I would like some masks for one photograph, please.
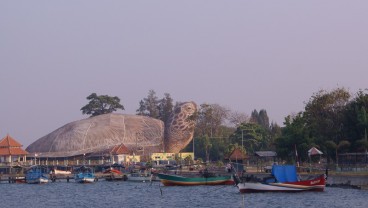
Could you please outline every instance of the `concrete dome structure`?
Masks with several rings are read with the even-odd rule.
[[[176,107],[169,120],[169,124],[165,127],[163,122],[160,120],[144,116],[133,115],[115,114],[114,113],[101,115],[69,123],[39,139],[27,147],[26,150],[31,153],[39,153],[44,157],[66,157],[85,154],[99,151],[110,148],[117,145],[124,144],[128,149],[136,154],[148,154],[154,152],[178,152],[188,144],[192,140],[195,122],[187,119],[197,111],[195,102],[186,102]]]

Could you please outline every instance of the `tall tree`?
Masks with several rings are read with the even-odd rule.
[[[267,130],[270,130],[270,127],[269,118],[267,114],[267,111],[265,109],[261,109],[258,116],[258,124],[262,126]]]
[[[286,116],[284,124],[286,126],[282,130],[282,135],[275,139],[276,149],[279,157],[290,162],[293,157],[295,149],[294,148],[296,147],[299,153],[303,152],[305,153],[308,149],[309,145],[314,142],[313,138],[309,137],[309,130],[305,123],[305,119],[303,116],[303,112],[299,112],[298,114]],[[302,160],[307,160],[308,158],[306,154],[300,154],[299,157]]]
[[[230,112],[229,115],[228,119],[230,123],[236,126],[242,123],[246,123],[249,122],[249,116],[247,114],[238,112],[234,111],[236,112]]]
[[[361,150],[367,151],[368,145],[367,133],[368,127],[368,99],[367,88],[365,91],[359,90],[354,99],[348,104],[344,113],[344,119],[345,117],[344,125],[344,129],[348,139],[353,144],[352,147],[357,151],[363,151]]]
[[[259,118],[258,120],[259,115],[258,111],[255,109],[254,109],[251,114],[250,121],[250,122],[257,123],[258,123],[258,122]]]
[[[144,103],[145,101],[146,108],[148,112],[148,116],[152,117],[153,118],[159,118],[159,112],[158,105],[159,101],[157,95],[156,97],[156,92],[153,90],[149,90],[149,92],[147,98],[144,98]]]
[[[316,138],[317,143],[323,146],[326,140],[332,140],[337,143],[341,140],[346,138],[344,134],[344,120],[343,113],[348,102],[350,98],[350,93],[346,89],[342,88],[338,88],[329,92],[322,90],[314,94],[306,105],[305,110],[303,116],[308,127],[310,131],[311,136]]]
[[[251,122],[249,123],[242,123],[236,130],[232,136],[231,134],[231,139],[233,143],[236,143],[243,148],[243,151],[247,150],[247,152],[254,153],[255,151],[267,149],[268,141],[269,138],[267,132],[263,127],[256,123]]]
[[[139,115],[148,116],[150,117],[159,119],[159,100],[157,96],[156,97],[156,92],[153,90],[149,90],[148,95],[147,97],[140,101],[139,106],[139,107],[136,111],[138,116]]]
[[[335,141],[330,140],[329,141],[325,141],[327,142],[325,143],[327,148],[333,149],[335,152],[335,156],[336,166],[338,166],[338,150],[349,147],[350,146],[350,142],[345,140],[342,140],[338,143],[333,142]]]
[[[219,132],[220,128],[223,123],[227,118],[229,110],[228,109],[217,104],[201,104],[198,112],[196,130],[197,135],[198,135],[202,136],[207,135],[210,137],[215,137]]]
[[[142,116],[146,115],[146,109],[147,111],[145,104],[143,100],[141,100],[139,104],[139,108],[137,110],[136,109],[137,115],[142,115]]]
[[[84,114],[91,115],[91,117],[103,114],[111,113],[119,109],[124,110],[124,106],[120,104],[120,99],[116,96],[112,97],[107,95],[101,95],[99,96],[95,93],[93,93],[87,97],[87,100],[89,100],[89,103],[81,108],[82,113]]]
[[[165,93],[163,98],[159,101],[158,110],[159,108],[159,119],[160,119],[165,123],[166,123],[172,113],[174,107],[173,103],[173,99],[171,97],[169,93]]]

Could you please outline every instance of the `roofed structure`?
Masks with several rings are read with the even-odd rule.
[[[10,162],[8,163],[15,161],[25,161],[28,152],[22,149],[22,145],[13,138],[8,134],[7,135],[7,136],[3,138],[0,142],[0,162]]]
[[[248,158],[239,148],[235,148],[229,155],[226,159],[228,159],[232,161],[239,160],[247,159]]]
[[[88,155],[87,158],[104,158],[108,160],[109,162],[114,163],[118,163],[127,162],[132,153],[124,144],[120,144],[98,151],[94,152]]]

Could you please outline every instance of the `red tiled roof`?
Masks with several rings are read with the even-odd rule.
[[[125,145],[121,144],[120,145],[114,146],[110,152],[112,154],[120,155],[121,154],[129,154],[129,150],[128,149]]]
[[[248,157],[239,149],[237,148],[233,150],[229,156],[228,159],[234,160],[236,159],[240,160],[245,159]]]
[[[28,152],[22,149],[22,145],[13,138],[8,134],[7,136],[3,138],[0,142],[0,155],[24,155],[28,154]]]
[[[7,135],[7,136],[3,138],[0,142],[0,147],[6,147],[10,146],[15,147],[21,147],[23,146],[8,134]]]

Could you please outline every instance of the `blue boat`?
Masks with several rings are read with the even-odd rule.
[[[82,166],[74,171],[76,172],[74,178],[76,182],[81,183],[92,183],[96,181],[96,178],[94,173],[92,169],[88,167],[84,166]]]
[[[31,184],[39,184],[48,183],[49,180],[47,172],[47,168],[46,167],[38,166],[32,166],[27,172],[25,177],[26,183]]]

